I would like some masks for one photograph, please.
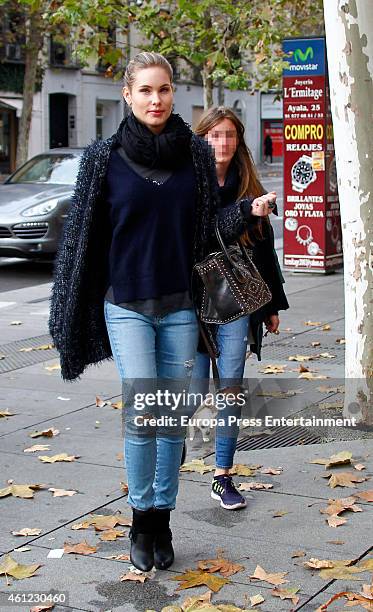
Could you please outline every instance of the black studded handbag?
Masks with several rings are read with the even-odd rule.
[[[256,311],[272,299],[272,295],[267,285],[261,276],[251,258],[252,252],[247,249],[238,241],[228,247],[225,246],[218,228],[218,222],[215,226],[216,236],[221,249],[208,255],[204,260],[194,266],[193,273],[197,275],[202,284],[202,300],[196,309],[200,321],[204,323],[225,324]]]

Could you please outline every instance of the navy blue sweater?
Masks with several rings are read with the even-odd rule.
[[[106,191],[112,227],[112,238],[109,257],[110,273],[110,281],[116,303],[157,297],[188,290],[190,286],[195,220],[195,206],[197,195],[196,181],[192,162],[182,169],[174,171],[170,178],[160,185],[137,174],[123,159],[116,150],[111,152],[107,173]]]

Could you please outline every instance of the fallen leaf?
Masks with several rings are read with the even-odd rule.
[[[21,547],[14,549],[14,551],[19,552],[27,552],[33,549],[31,548],[33,547],[28,546],[25,546]]]
[[[347,519],[346,518],[342,518],[338,516],[333,515],[327,519],[327,521],[330,527],[336,528],[346,523],[347,521]]]
[[[314,322],[315,321],[308,321],[304,322],[304,325],[309,326],[317,326],[322,325],[322,323],[318,321]]]
[[[252,606],[254,606],[260,604],[265,601],[264,597],[260,594],[257,594],[257,595],[249,597],[251,607]]]
[[[121,401],[117,402],[110,402],[111,407],[115,409],[122,409],[123,407],[123,402]]]
[[[267,467],[269,468],[264,468],[260,470],[260,473],[265,474],[278,475],[282,474],[283,470],[283,468],[281,467],[273,468],[275,467]]]
[[[116,458],[118,461],[122,461],[124,458],[124,454],[123,452],[119,452],[116,454]]]
[[[284,516],[290,512],[286,511],[277,511],[272,515],[274,519],[275,518]]]
[[[104,558],[116,560],[130,561],[130,555],[128,554],[121,554],[117,555],[111,555]]]
[[[55,488],[49,488],[48,490],[52,492],[53,492],[53,497],[73,496],[73,495],[77,493],[77,491],[73,490],[67,490]]]
[[[10,324],[11,326],[15,326],[22,325],[22,321],[18,321],[14,320],[16,321],[11,321]]]
[[[43,532],[41,528],[27,528],[27,527],[17,531],[12,531],[11,533],[16,536],[26,536],[39,535]]]
[[[223,577],[228,577],[241,571],[244,569],[244,566],[234,563],[220,556],[215,559],[208,559],[202,560],[198,562],[198,569],[206,571],[210,573],[220,573]]]
[[[293,356],[289,356],[288,359],[290,361],[294,361],[301,362],[313,360],[315,357],[316,356],[306,355],[297,355]]]
[[[355,496],[368,502],[373,502],[373,490],[368,490],[370,491],[363,491],[355,494]]]
[[[336,355],[331,354],[327,352],[322,352],[324,353],[321,353],[317,356],[326,359],[331,359],[336,358]]]
[[[119,537],[123,537],[126,533],[125,531],[112,528],[114,529],[109,529],[104,531],[98,538],[104,541],[114,541]]]
[[[96,395],[95,401],[96,407],[103,407],[108,403],[104,400],[103,400],[97,396]]]
[[[97,551],[97,547],[89,545],[85,539],[85,541],[74,544],[69,543],[65,542],[63,546],[65,553],[71,553],[75,554],[88,555],[93,554]]]
[[[349,566],[334,566],[336,567],[326,569],[322,569],[319,573],[320,577],[326,580],[334,579],[339,580],[351,580],[358,581],[363,580],[355,575],[360,572],[365,571],[355,566],[347,567]]]
[[[194,459],[190,462],[185,463],[181,466],[180,471],[183,472],[196,472],[202,474],[216,470],[215,469],[215,467],[210,465],[206,465],[203,459]]]
[[[324,324],[326,325],[323,325],[321,329],[323,330],[321,331],[327,331],[331,330],[331,326],[328,324]]]
[[[303,372],[299,374],[298,378],[301,379],[311,380],[324,379],[328,379],[329,377],[325,375],[314,375],[313,373],[309,372]]]
[[[279,374],[284,373],[284,371],[286,367],[286,365],[275,365],[269,364],[263,369],[261,369],[258,371],[264,374]]]
[[[120,576],[119,580],[122,581],[133,581],[137,582],[144,583],[147,578],[148,580],[149,576],[145,573],[143,573],[137,574],[133,572],[127,572],[127,573]]]
[[[342,345],[342,344],[346,344],[346,339],[344,338],[338,338],[337,340],[336,338],[336,343]]]
[[[123,493],[128,494],[128,484],[123,482],[120,482],[120,488]]]
[[[292,553],[291,558],[298,558],[306,556],[306,553],[303,551],[294,551],[296,552]]]
[[[341,545],[345,544],[345,541],[339,540],[334,540],[330,541],[327,541],[327,543],[335,545]]]
[[[229,473],[230,475],[245,476],[251,476],[255,475],[256,469],[256,467],[249,466],[242,464],[234,464],[231,469],[230,467]]]
[[[370,595],[366,596],[363,594],[348,591],[344,591],[334,595],[324,604],[319,607],[315,612],[325,612],[331,603],[343,597],[349,600],[346,606],[351,607],[360,604],[362,608],[373,611],[373,599]],[[371,588],[371,585],[363,585],[363,589],[365,587]]]
[[[300,597],[295,594],[300,590],[300,587],[289,587],[287,588],[276,588],[271,591],[271,592],[274,596],[278,597],[282,600],[290,599],[295,606],[299,601]]]
[[[11,485],[0,490],[0,498],[9,495],[16,497],[25,498],[34,498],[34,490],[39,490],[45,488],[45,485],[34,484],[30,484],[21,485],[11,484]]]
[[[239,483],[239,487],[237,488],[241,491],[260,490],[266,490],[271,489],[273,488],[273,484],[260,483],[258,482],[250,481],[252,482],[244,483]]]
[[[345,393],[345,387],[344,385],[332,387],[323,385],[325,386],[321,386],[317,387],[317,390],[323,393],[325,392],[328,393]]]
[[[29,453],[30,453],[38,451],[49,451],[50,449],[50,445],[37,444],[35,445],[34,445],[23,450],[25,451],[22,452]]]
[[[366,469],[366,466],[362,464],[361,464],[357,463],[359,464],[354,464],[353,468],[359,471],[363,471],[362,470]]]
[[[334,454],[329,458],[317,458],[309,462],[312,464],[318,464],[325,465],[326,469],[337,465],[350,464],[352,459],[352,453],[348,451],[341,451],[341,452]]]
[[[59,364],[54,364],[50,366],[45,366],[45,369],[49,371],[52,371],[61,370],[61,365]]]
[[[311,345],[313,347],[317,347],[321,345],[322,344],[318,341],[314,341],[316,342],[312,342]]]
[[[319,408],[322,409],[326,410],[330,409],[334,409],[338,410],[343,409],[344,403],[343,401],[338,401],[334,402],[325,402],[319,403]]]
[[[184,601],[181,605],[183,612],[193,612],[199,608],[201,604],[210,603],[211,599],[212,591],[207,591],[200,595],[189,597],[186,599]]]
[[[130,519],[125,518],[118,515],[96,515],[90,514],[86,520],[80,523],[74,524],[71,528],[75,530],[80,529],[85,529],[91,526],[94,526],[96,531],[103,531],[109,529],[113,529],[117,524],[125,526],[131,526],[132,523]]]
[[[13,559],[10,555],[6,555],[2,563],[0,563],[0,575],[4,574],[9,575],[19,580],[31,577],[33,576],[39,567],[41,567],[41,564],[34,564],[28,565],[20,564]]]
[[[42,436],[49,437],[54,437],[58,435],[60,433],[58,429],[52,427],[48,429],[34,432],[30,434],[29,433],[29,437],[34,438]]]
[[[356,488],[356,483],[365,482],[367,478],[360,476],[351,472],[342,472],[338,473],[330,474],[330,478],[328,484],[332,489],[338,486],[345,487],[349,487]]]
[[[8,410],[4,410],[6,411],[0,411],[0,418],[6,418],[4,417],[14,416],[15,414],[16,413],[12,413]]]
[[[249,577],[253,579],[257,579],[258,580],[267,582],[276,586],[288,582],[288,580],[284,580],[284,576],[289,572],[268,573],[258,564],[253,574]]]
[[[314,569],[332,568],[334,567],[334,563],[332,561],[328,560],[320,560],[315,558],[311,558],[308,562],[304,562],[304,566],[307,567]]]
[[[180,585],[178,586],[177,591],[198,586],[205,585],[214,592],[218,592],[222,587],[223,585],[231,582],[229,579],[217,576],[201,570],[186,570],[183,574],[171,577],[171,580],[179,581]]]
[[[51,603],[53,604],[44,604],[30,608],[30,612],[42,612],[46,610],[52,610],[55,606],[55,604]]]
[[[262,391],[256,394],[257,396],[262,397],[270,397],[278,399],[287,399],[294,396],[298,393],[302,393],[302,391],[300,390],[289,390],[284,392],[280,391]]]
[[[38,459],[45,463],[53,463],[62,461],[71,462],[76,460],[80,456],[68,456],[67,453],[61,453],[51,456],[38,456]]]

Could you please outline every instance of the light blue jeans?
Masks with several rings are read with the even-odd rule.
[[[139,510],[147,510],[153,507],[161,509],[171,509],[175,508],[178,489],[180,463],[185,434],[185,429],[178,425],[170,426],[146,424],[146,418],[176,418],[176,413],[169,402],[152,401],[149,407],[147,401],[141,410],[138,398],[145,399],[144,393],[155,393],[159,390],[171,390],[177,392],[188,391],[198,343],[198,324],[194,310],[188,309],[174,312],[161,317],[144,315],[113,304],[105,300],[104,310],[107,329],[115,363],[123,383],[124,405],[123,412],[125,429],[124,444],[124,452],[129,494],[128,504]]]
[[[229,387],[240,387],[242,383],[248,339],[249,321],[249,315],[224,325],[217,325],[217,343],[220,353],[217,363],[220,380],[220,388],[225,389]],[[218,424],[216,431],[215,445],[216,459],[216,468],[232,468],[234,455],[236,449],[239,427],[236,422],[229,424],[227,420],[230,415],[239,419],[241,415],[242,404],[237,402],[233,405],[227,406],[222,410],[218,411],[217,418],[224,421],[224,425]],[[192,390],[206,395],[209,390],[210,359],[208,354],[197,352],[196,360],[192,377]]]

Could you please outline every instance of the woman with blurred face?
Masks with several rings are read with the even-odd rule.
[[[216,221],[225,240],[234,240],[260,216],[268,213],[265,197],[245,211],[240,202],[232,200],[229,206],[218,209],[216,197],[216,177],[215,162],[207,142],[194,134],[180,116],[172,112],[173,100],[172,68],[164,56],[143,51],[128,63],[123,92],[129,111],[114,135],[105,141],[98,140],[87,147],[83,154],[71,208],[58,254],[51,302],[50,331],[60,355],[62,377],[72,381],[81,375],[87,365],[113,357],[123,384],[125,437],[124,452],[128,486],[128,501],[133,513],[130,559],[139,570],[148,571],[154,566],[166,570],[174,561],[169,512],[175,508],[178,489],[179,470],[185,437],[185,426],[180,425],[180,411],[164,399],[167,391],[181,394],[190,382],[198,341],[198,327],[190,285],[193,265],[203,260],[212,249],[211,239]],[[166,419],[178,417],[175,423]]]
[[[228,426],[228,418],[233,416],[237,419],[241,416],[242,397],[237,397],[242,389],[242,384],[248,340],[252,351],[260,355],[263,322],[268,332],[276,333],[279,326],[278,310],[289,308],[282,286],[283,281],[274,247],[273,232],[268,216],[275,207],[276,192],[266,193],[260,182],[250,153],[244,139],[244,126],[235,114],[229,108],[220,107],[210,109],[203,115],[196,129],[196,134],[205,138],[211,147],[215,157],[221,209],[228,207],[236,200],[240,200],[245,214],[260,215],[256,217],[257,223],[249,225],[246,230],[240,237],[241,243],[253,251],[253,260],[270,289],[272,294],[272,301],[251,315],[217,327],[217,345],[220,353],[217,361],[221,392],[235,394],[238,401],[232,406],[227,405],[218,416],[225,424],[217,427],[215,443],[216,453],[216,468],[212,484],[211,497],[220,502],[221,507],[230,510],[246,507],[246,500],[237,490],[229,473],[233,463],[239,429],[235,420]],[[210,360],[208,353],[201,350],[197,352],[196,362],[193,373],[193,392],[197,387],[207,393],[209,380]]]

